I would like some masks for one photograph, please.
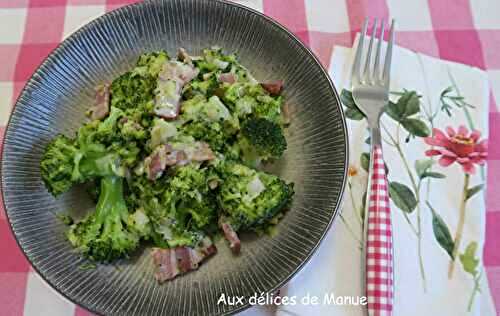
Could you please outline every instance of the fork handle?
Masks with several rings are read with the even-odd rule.
[[[367,200],[367,209],[365,213],[365,261],[366,293],[368,304],[368,316],[392,316],[393,304],[393,245],[391,215],[389,201],[389,190],[382,150],[380,131],[378,128],[372,128],[371,139],[372,148],[371,153]]]

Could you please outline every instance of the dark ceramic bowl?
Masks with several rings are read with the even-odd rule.
[[[276,291],[307,262],[329,228],[338,210],[345,183],[348,158],[346,128],[338,96],[327,74],[313,54],[290,32],[266,16],[247,8],[224,1],[208,0],[171,0],[146,2],[121,8],[96,19],[65,40],[41,65],[27,84],[17,102],[5,135],[1,174],[4,203],[13,232],[20,246],[35,269],[54,288],[72,301],[98,314],[115,315],[209,315],[228,314],[243,310],[248,304],[233,306],[216,303],[220,295],[249,297],[255,293]],[[295,182],[296,194],[292,208],[278,226],[278,233],[272,237],[243,236],[242,253],[233,257],[222,239],[218,244],[218,254],[206,262],[196,271],[161,285],[154,280],[152,262],[147,248],[130,259],[114,265],[100,265],[92,271],[78,268],[86,261],[75,254],[63,234],[65,227],[56,216],[57,212],[81,210],[93,206],[86,194],[76,188],[56,200],[46,190],[40,178],[39,163],[44,147],[57,133],[72,135],[84,120],[84,112],[92,102],[94,85],[110,80],[130,68],[141,53],[164,48],[173,55],[179,46],[194,54],[211,45],[218,45],[230,52],[237,51],[242,63],[252,71],[258,80],[283,79],[286,83],[284,95],[291,109],[292,124],[288,131],[289,146],[284,158],[273,167],[274,171],[287,180]]]

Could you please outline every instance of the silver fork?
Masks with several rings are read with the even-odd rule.
[[[375,18],[373,25],[373,31],[365,57],[363,57],[364,44],[369,20],[365,19],[355,57],[352,70],[352,93],[354,101],[358,107],[366,116],[371,136],[371,151],[364,231],[365,235],[365,287],[368,304],[368,315],[392,315],[393,303],[393,255],[391,214],[389,204],[388,184],[383,160],[380,127],[380,120],[384,107],[388,101],[392,52],[394,37],[394,20],[392,20],[385,58],[382,67],[381,60],[381,55],[384,30],[384,20],[381,21],[380,33],[374,58],[371,58],[376,35],[378,22]]]

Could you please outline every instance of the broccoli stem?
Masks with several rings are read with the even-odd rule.
[[[122,219],[125,220],[128,214],[128,212],[124,198],[123,193],[123,178],[115,176],[107,176],[102,178],[101,183],[101,193],[98,202],[96,206],[96,210],[99,220],[104,222],[104,220],[109,214],[109,213],[118,211],[119,214]]]
[[[103,262],[109,262],[116,259],[126,257],[137,247],[140,237],[134,229],[126,223],[129,215],[123,192],[123,178],[115,176],[104,176],[101,181],[101,191],[95,212],[91,213],[83,220],[71,226],[67,236],[72,245],[80,250],[84,256],[96,261]]]

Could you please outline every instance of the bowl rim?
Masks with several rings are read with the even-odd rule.
[[[26,253],[17,236],[7,210],[4,192],[4,174],[5,145],[11,126],[12,117],[21,98],[30,87],[34,76],[49,65],[59,52],[64,52],[65,47],[75,38],[95,24],[102,23],[103,20],[118,14],[133,7],[140,7],[153,2],[158,2],[158,0],[147,1],[143,1],[122,6],[97,17],[83,25],[64,39],[54,48],[50,52],[37,67],[24,85],[17,98],[11,110],[5,130],[2,142],[0,161],[0,191],[3,205],[8,225],[17,245],[28,262],[38,275],[54,290],[72,303],[81,307],[88,311],[97,315],[105,315],[98,311],[93,309],[80,300],[70,296],[61,290],[47,278],[31,260]],[[308,263],[324,240],[326,235],[330,230],[343,204],[345,187],[347,182],[347,174],[349,162],[349,143],[348,132],[345,115],[342,109],[342,104],[337,90],[331,78],[326,70],[317,57],[307,45],[292,32],[279,22],[271,17],[254,9],[229,0],[211,0],[221,4],[236,7],[256,15],[268,23],[277,27],[279,31],[283,32],[299,46],[308,56],[312,58],[319,67],[322,73],[327,79],[330,88],[337,103],[340,108],[340,113],[344,137],[344,147],[345,155],[342,182],[332,215],[320,238],[303,261],[287,277],[282,280],[273,288],[268,290],[266,293],[274,293],[286,284]],[[233,315],[252,307],[248,301],[246,303],[220,315]]]

